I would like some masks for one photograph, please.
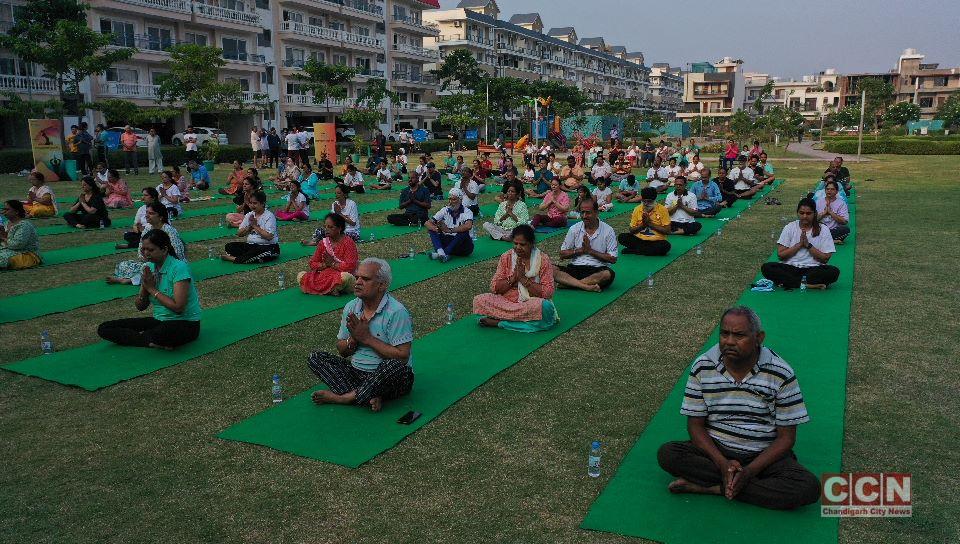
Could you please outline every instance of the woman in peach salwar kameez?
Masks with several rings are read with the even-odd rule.
[[[353,239],[344,235],[346,224],[342,216],[330,212],[324,219],[326,236],[320,240],[313,256],[309,262],[309,271],[299,273],[297,279],[302,291],[307,294],[324,295],[337,295],[352,288],[355,281],[355,276],[359,260],[357,246]]]
[[[555,289],[552,266],[548,255],[536,248],[534,229],[523,223],[513,229],[512,236],[514,247],[500,257],[495,275],[491,281],[491,292],[475,296],[473,304],[473,312],[482,316],[479,322],[480,326],[495,327],[522,332],[535,332],[549,329],[556,325],[558,317],[555,307],[551,300]]]

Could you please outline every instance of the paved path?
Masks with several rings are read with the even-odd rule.
[[[845,162],[858,162],[857,156],[850,154],[840,154],[819,150],[813,148],[813,141],[808,140],[801,143],[790,143],[788,150],[814,158],[829,161],[838,156],[842,157]],[[860,160],[864,162],[873,160],[865,156],[861,156]]]

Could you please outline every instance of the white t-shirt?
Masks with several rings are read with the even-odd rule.
[[[98,181],[98,182],[102,184],[107,182],[109,174],[107,170],[104,170],[104,171],[96,173],[96,177]]]
[[[605,162],[603,165],[595,164],[592,168],[591,174],[594,179],[601,177],[610,177],[612,172],[611,168],[609,164]]]
[[[465,192],[461,191],[463,195],[461,199],[462,201],[462,205],[466,207],[477,205],[479,196],[479,185],[472,179],[467,182],[466,187],[469,192],[477,196],[471,198]],[[459,187],[459,183],[457,186]]]
[[[385,179],[388,181],[392,180],[392,173],[388,166],[388,168],[379,169],[377,172],[378,179]]]
[[[180,197],[181,194],[177,185],[173,182],[166,190],[166,196],[163,195],[163,184],[158,185],[156,188],[159,194],[160,192],[160,202],[165,206],[169,208],[175,208],[179,215],[183,213],[182,207],[179,201],[176,203],[171,202],[167,197],[172,196]]]
[[[682,169],[678,166],[666,167],[667,172],[668,170],[668,180],[671,181],[677,176],[682,175]]]
[[[670,216],[671,221],[681,223],[690,223],[695,222],[695,218],[684,210],[678,207]],[[688,191],[686,195],[682,197],[682,204],[688,208],[697,210],[697,198],[692,192]],[[679,198],[674,190],[666,196],[664,204],[668,209],[676,205]]]
[[[654,188],[658,188],[665,185],[665,181],[669,178],[670,172],[668,167],[660,167],[659,169],[652,167],[648,169],[647,178],[650,186]]]
[[[589,239],[591,248],[599,252],[608,254],[614,257],[618,256],[618,244],[614,229],[601,220],[597,229]],[[561,246],[561,250],[578,249],[582,247],[585,230],[584,222],[580,221],[571,226],[568,231]],[[610,265],[590,255],[585,254],[578,256],[572,260],[571,264],[577,266],[605,267]]]
[[[346,174],[343,179],[343,183],[349,187],[362,187],[364,184],[364,179],[362,174],[358,171]]]
[[[265,209],[263,213],[257,218],[257,223],[261,229],[273,234],[273,237],[269,239],[263,237],[255,231],[251,230],[246,239],[247,243],[264,245],[273,244],[278,244],[279,240],[276,217],[270,210]],[[256,213],[250,210],[244,217],[239,227],[241,229],[249,227],[251,219]]]
[[[43,185],[37,188],[31,187],[28,192],[34,196],[34,201],[38,203],[42,201],[42,197],[48,194],[50,195],[52,204],[55,212],[58,212],[58,208],[55,196],[51,188],[47,185]]]
[[[134,218],[133,225],[135,228],[138,223],[144,231],[150,228],[149,224],[146,217],[146,214],[148,207],[147,205],[141,205],[137,210]]]
[[[612,189],[608,186],[602,190],[598,187],[594,188],[592,192],[592,195],[599,205],[609,204],[612,200]]]
[[[295,151],[300,149],[300,142],[298,137],[296,133],[290,132],[285,138],[286,144],[288,150]]]
[[[264,151],[270,150],[269,149],[269,142],[268,137],[269,136],[265,135],[261,137],[260,138],[260,149]]]
[[[688,180],[700,180],[702,176],[703,171],[705,168],[703,163],[690,163],[686,169],[685,174]]]
[[[741,170],[739,167],[734,167],[729,171],[727,178],[731,180],[738,180],[734,187],[737,190],[746,190],[752,187],[751,183],[749,183],[742,181],[747,180],[752,183],[755,179],[753,170],[748,167]],[[742,172],[742,179],[744,180],[739,180]]]
[[[309,218],[310,212],[309,204],[307,200],[307,196],[300,191],[297,196],[295,201],[298,205],[303,203],[304,207],[301,209]]]
[[[821,225],[819,236],[813,237],[812,230],[807,232],[807,238],[810,243],[821,252],[830,254],[835,253],[835,247],[831,233],[829,229]],[[786,225],[782,231],[777,243],[782,246],[791,247],[795,245],[800,241],[801,231],[798,219]],[[815,259],[806,248],[802,248],[784,263],[801,268],[806,268],[819,266],[823,264]]]
[[[257,151],[261,149],[260,144],[261,146],[261,141],[258,133],[254,132],[250,132],[250,140],[251,146],[253,151]]]
[[[354,225],[346,224],[345,234],[349,234],[353,233],[359,235],[361,227],[358,209],[356,202],[347,198],[339,214],[354,222]],[[336,201],[331,204],[330,211],[337,214],[335,207]]]
[[[198,138],[196,134],[188,133],[184,135],[184,139],[185,147],[186,151],[198,151]]]
[[[444,206],[441,210],[434,215],[433,220],[438,223],[444,223],[450,230],[464,224],[468,221],[473,221],[473,212],[464,206],[462,211],[455,221],[450,212],[450,206]]]
[[[524,173],[523,178],[526,180],[533,180],[535,176],[535,171],[531,169],[526,169]]]

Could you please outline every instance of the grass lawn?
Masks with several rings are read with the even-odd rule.
[[[491,380],[394,448],[355,471],[215,437],[224,428],[270,406],[270,375],[279,371],[290,394],[305,390],[317,381],[304,365],[309,350],[332,348],[339,317],[333,312],[244,340],[217,352],[93,393],[0,371],[0,455],[7,467],[0,476],[0,542],[628,542],[637,540],[577,529],[586,512],[713,328],[722,309],[736,300],[772,250],[769,235],[825,166],[820,162],[784,162],[776,172],[788,180],[778,194],[784,207],[756,205],[706,244],[703,256],[685,255],[658,274],[655,289],[639,288]],[[952,542],[960,539],[959,465],[957,380],[958,294],[953,278],[959,264],[955,240],[960,233],[951,157],[877,156],[875,161],[850,167],[859,183],[858,239],[843,466],[848,471],[898,471],[914,473],[914,518],[843,521],[840,530],[841,543]],[[40,330],[50,330],[58,350],[92,343],[97,322],[135,313],[130,300],[119,300],[0,327],[1,363],[37,355]],[[475,295],[487,288],[496,263],[489,261],[394,292],[413,313],[418,337],[442,327],[447,301],[462,315]],[[42,269],[0,274],[0,296],[104,277],[119,258],[105,257]],[[275,290],[277,266],[200,282],[203,304],[209,308]],[[411,245],[422,251],[430,244],[424,235],[412,234],[361,246],[361,254],[394,258]],[[121,230],[42,237],[47,248],[117,239]],[[594,439],[605,442],[602,477],[586,476],[587,447]],[[24,196],[25,179],[0,176],[0,197]],[[308,235],[313,225],[294,225],[280,230],[285,241]],[[181,229],[216,225],[216,216],[181,221]],[[289,279],[306,266],[304,259],[282,265]],[[555,257],[561,240],[555,237],[541,246]],[[191,255],[205,255],[208,243],[190,245]],[[382,222],[383,213],[363,217],[366,225]],[[135,188],[153,181],[142,175],[130,181]],[[622,231],[628,218],[621,215],[612,225]],[[67,197],[63,182],[53,189]]]

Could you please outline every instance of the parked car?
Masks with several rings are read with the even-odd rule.
[[[414,141],[413,131],[421,129],[413,129],[405,128],[398,131],[392,132],[387,135],[387,140],[392,142],[397,141],[401,141],[400,133],[406,133],[405,141]],[[426,131],[426,140],[433,140],[435,135],[430,131]]]
[[[147,147],[146,137],[148,136],[148,131],[141,128],[134,127],[133,131],[138,137],[137,143],[137,147]],[[121,134],[125,131],[125,127],[111,127],[106,129],[107,132],[111,132]]]
[[[838,133],[854,133],[854,134],[859,132],[859,128],[854,126],[855,127],[840,127],[835,131]]]
[[[198,145],[203,146],[206,142],[212,138],[216,138],[221,145],[228,145],[228,139],[226,133],[219,129],[208,127],[193,127],[197,136],[197,141]],[[179,132],[173,135],[172,140],[173,145],[178,146],[184,146],[184,132]]]

